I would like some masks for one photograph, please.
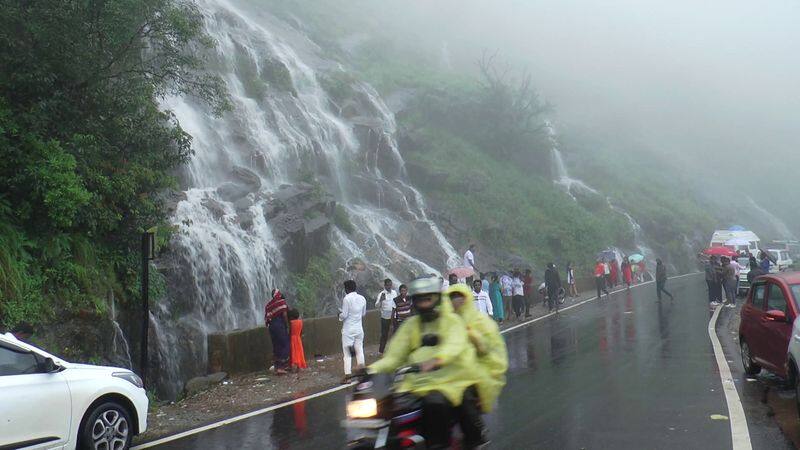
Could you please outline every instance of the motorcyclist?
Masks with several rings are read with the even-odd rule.
[[[467,389],[459,413],[459,421],[464,437],[464,449],[476,448],[487,443],[481,413],[490,413],[506,382],[505,374],[508,368],[508,357],[505,342],[495,321],[487,315],[480,312],[475,306],[473,293],[464,285],[450,286],[444,293],[446,300],[451,302],[456,312],[465,323],[469,340],[476,350],[480,380],[477,384]]]
[[[423,432],[428,449],[449,448],[451,426],[455,418],[456,408],[461,406],[466,389],[480,382],[480,371],[474,370],[477,362],[475,349],[468,340],[466,327],[462,319],[454,313],[450,302],[442,300],[441,287],[438,278],[420,278],[409,283],[408,289],[416,314],[402,324],[390,341],[382,358],[368,367],[370,372],[391,373],[405,365],[420,365],[420,374],[408,374],[397,388],[397,392],[408,392],[423,398]]]

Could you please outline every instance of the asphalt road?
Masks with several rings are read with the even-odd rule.
[[[507,384],[496,411],[487,418],[494,448],[513,449],[729,449],[733,446],[729,420],[712,419],[712,415],[728,415],[717,365],[707,331],[710,315],[702,278],[694,276],[670,281],[668,285],[676,299],[657,302],[653,284],[613,295],[609,300],[597,300],[505,334],[511,362]],[[160,445],[158,449],[331,449],[344,447],[346,433],[338,426],[344,415],[345,391],[340,391]],[[768,417],[757,395],[742,395],[754,450],[793,448],[773,420]],[[736,367],[738,352],[727,337],[722,343],[739,388],[747,382]]]

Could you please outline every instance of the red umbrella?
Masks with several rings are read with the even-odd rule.
[[[712,256],[713,255],[718,256],[735,257],[739,255],[733,250],[727,247],[721,246],[713,247],[705,249],[703,252],[706,255]]]
[[[460,279],[465,279],[469,277],[474,276],[475,272],[471,267],[458,267],[449,270],[448,274],[454,274]]]

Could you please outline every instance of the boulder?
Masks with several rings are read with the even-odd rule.
[[[222,382],[227,377],[227,373],[223,372],[218,372],[210,375],[192,378],[185,383],[184,390],[185,395],[188,397],[195,395],[208,389]]]
[[[240,212],[249,210],[253,205],[254,203],[252,199],[247,196],[246,196],[234,202],[234,208],[238,211]]]
[[[214,218],[218,220],[226,214],[226,212],[222,204],[212,198],[207,197],[202,200],[201,203],[204,207],[210,211]]]
[[[237,220],[239,224],[242,229],[248,231],[252,229],[254,224],[254,214],[249,211],[242,211],[237,215]]]
[[[234,202],[257,190],[252,188],[252,186],[248,186],[241,184],[230,182],[225,182],[217,188],[217,193],[221,199],[230,202]]]
[[[236,183],[251,187],[253,191],[258,191],[261,187],[261,180],[259,176],[254,172],[249,169],[239,166],[233,166],[231,170],[231,175],[233,179]]]

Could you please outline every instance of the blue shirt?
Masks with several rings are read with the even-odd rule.
[[[769,273],[770,271],[770,267],[771,263],[769,259],[767,257],[760,262],[760,267],[765,273]]]

